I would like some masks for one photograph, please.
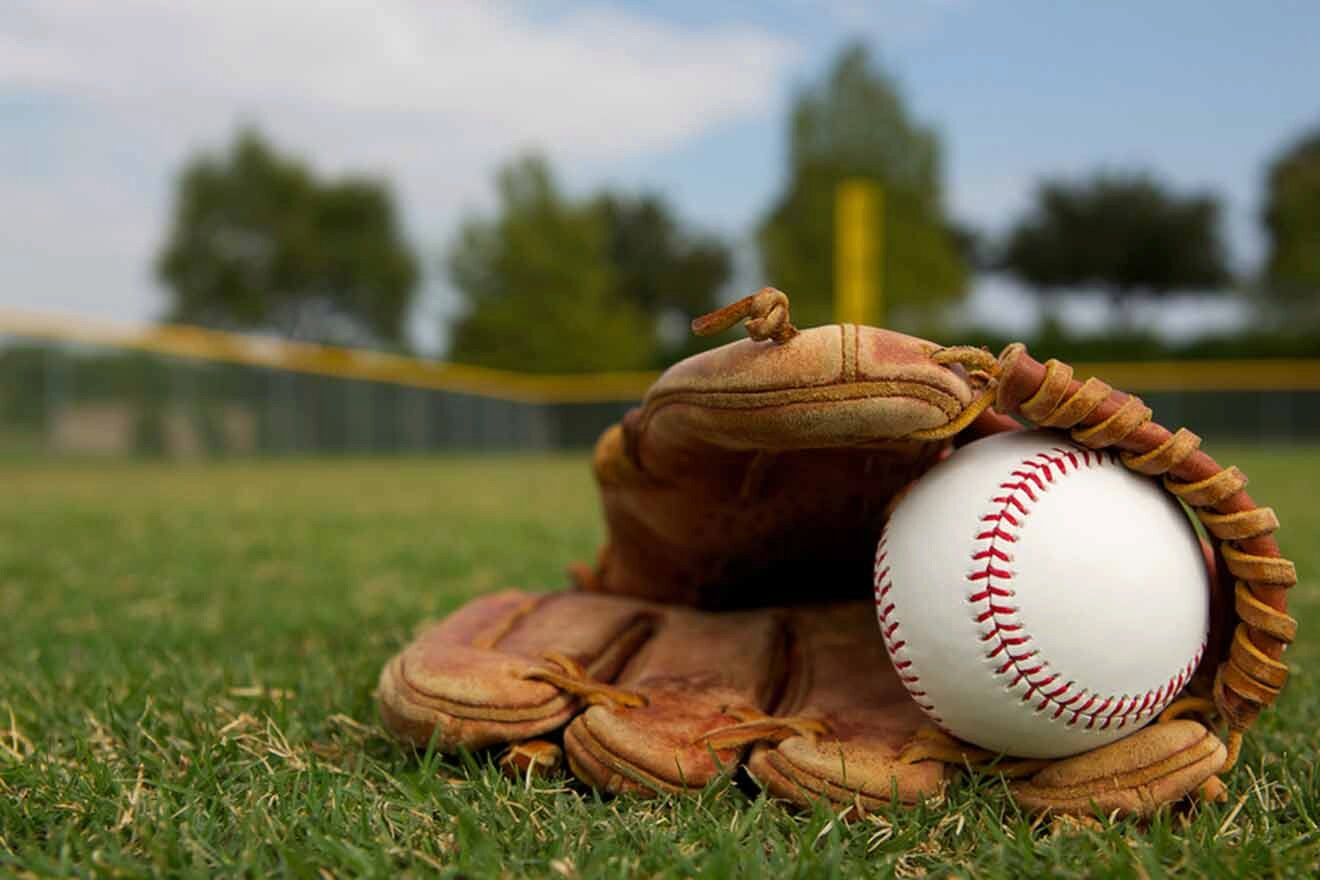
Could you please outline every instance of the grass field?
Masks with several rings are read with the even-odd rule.
[[[1256,498],[1280,511],[1282,546],[1299,564],[1303,582],[1291,596],[1303,638],[1288,656],[1296,671],[1285,696],[1257,726],[1230,784],[1230,802],[1092,830],[1038,824],[1017,811],[992,776],[955,784],[943,801],[843,826],[824,811],[798,814],[725,782],[691,799],[603,799],[562,781],[517,784],[498,775],[487,756],[458,760],[421,756],[390,741],[378,726],[371,694],[379,668],[424,619],[441,615],[472,595],[503,586],[557,587],[566,561],[589,557],[602,535],[585,458],[453,458],[377,461],[334,460],[181,465],[0,463],[0,875],[387,875],[441,871],[464,876],[699,876],[960,875],[1155,876],[1182,871],[1217,876],[1297,876],[1320,872],[1320,785],[1316,778],[1320,609],[1320,508],[1316,503],[1320,450],[1215,450],[1250,474]]]

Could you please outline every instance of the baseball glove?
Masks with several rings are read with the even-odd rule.
[[[1190,794],[1222,798],[1220,775],[1234,765],[1244,732],[1280,691],[1288,674],[1280,655],[1297,633],[1285,601],[1296,572],[1272,539],[1278,519],[1247,496],[1242,472],[1218,466],[1186,428],[1170,433],[1140,401],[1093,378],[1078,382],[1063,362],[1038,363],[1017,343],[996,357],[979,348],[946,347],[886,330],[848,324],[796,331],[784,293],[767,289],[693,323],[697,333],[717,332],[744,320],[751,338],[706,352],[671,367],[622,421],[602,434],[593,457],[609,533],[595,565],[570,570],[577,589],[553,594],[506,592],[477,599],[427,631],[385,666],[377,692],[384,723],[406,741],[447,751],[505,745],[505,766],[523,773],[566,761],[578,778],[602,791],[647,793],[692,791],[741,766],[772,795],[803,804],[823,798],[850,815],[936,793],[958,768],[988,764],[1017,778],[1009,788],[1020,804],[1034,810],[1144,814]],[[1198,516],[1211,538],[1212,622],[1205,658],[1187,689],[1154,724],[1095,751],[1053,762],[1005,760],[956,741],[930,727],[887,658],[868,590],[875,547],[890,501],[958,443],[1020,425],[1014,420],[1066,431],[1087,448],[1115,448],[1128,468],[1155,477]]]

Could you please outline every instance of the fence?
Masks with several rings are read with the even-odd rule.
[[[20,312],[0,312],[0,445],[65,454],[126,454],[217,455],[331,453],[402,453],[452,449],[545,450],[586,447],[640,397],[654,375],[535,376],[183,327],[141,327]],[[1320,440],[1320,361],[1259,361],[1078,364],[1078,375],[1097,375],[1116,386],[1140,393],[1166,425],[1188,425],[1209,438],[1252,441],[1315,442]]]

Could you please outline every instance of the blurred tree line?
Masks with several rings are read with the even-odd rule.
[[[1270,166],[1262,217],[1269,249],[1260,272],[1234,278],[1222,236],[1220,200],[1211,193],[1179,193],[1147,173],[1112,171],[1040,182],[1028,210],[1003,236],[985,236],[959,225],[945,206],[941,148],[936,129],[912,117],[893,79],[859,44],[844,49],[824,77],[801,90],[789,112],[787,181],[755,230],[764,281],[791,293],[797,322],[809,326],[833,319],[835,188],[846,178],[873,180],[883,192],[883,285],[893,327],[931,334],[964,294],[974,271],[1007,273],[1036,293],[1044,314],[1036,347],[1077,359],[1212,355],[1314,355],[1320,316],[1320,128],[1282,152]],[[467,216],[436,264],[461,297],[463,309],[451,327],[450,360],[525,371],[557,372],[646,369],[662,366],[705,345],[684,332],[687,320],[747,291],[728,289],[735,265],[730,242],[687,224],[658,194],[603,191],[577,198],[563,191],[545,158],[526,155],[498,170],[493,214]],[[392,193],[382,180],[355,176],[327,180],[246,130],[223,156],[199,156],[180,175],[172,229],[158,259],[158,275],[172,292],[170,319],[231,329],[261,330],[314,341],[404,349],[423,264],[402,233]],[[1252,296],[1254,320],[1241,333],[1176,345],[1134,325],[1133,303],[1183,292]],[[1104,335],[1076,339],[1056,317],[1063,293],[1101,290],[1121,319]]]
[[[808,326],[833,321],[835,281],[835,204],[838,185],[849,178],[875,181],[883,194],[883,247],[877,250],[882,287],[891,310],[929,316],[931,308],[963,295],[969,272],[964,233],[957,229],[943,205],[940,147],[935,131],[910,117],[891,79],[873,69],[865,48],[856,45],[844,51],[824,81],[801,92],[791,113],[788,185],[759,228],[758,237],[768,282],[790,293],[796,322]]]
[[[714,238],[684,230],[668,205],[656,195],[629,196],[604,192],[578,202],[561,193],[545,160],[531,156],[506,166],[498,175],[499,210],[495,218],[470,217],[464,222],[446,257],[450,278],[466,299],[467,311],[454,325],[449,355],[454,361],[538,372],[644,370],[675,359],[690,350],[687,333],[666,339],[661,324],[670,315],[685,317],[710,311],[732,270],[729,248]]]
[[[1036,290],[1053,306],[1058,294],[1066,289],[1098,288],[1110,298],[1130,325],[1126,309],[1138,295],[1163,295],[1186,290],[1221,291],[1230,280],[1225,249],[1219,235],[1219,203],[1208,195],[1179,196],[1144,174],[1122,176],[1103,173],[1083,181],[1050,180],[1039,185],[1033,211],[1013,228],[997,257],[1000,266]]]
[[[158,258],[157,273],[172,293],[170,320],[226,329],[264,329],[292,339],[362,345],[399,344],[419,277],[419,261],[402,237],[391,192],[383,181],[354,176],[332,181],[322,180],[300,161],[277,154],[256,132],[241,131],[226,157],[201,156],[190,162],[180,175],[171,230]]]

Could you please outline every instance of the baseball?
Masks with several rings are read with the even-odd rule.
[[[880,627],[892,663],[914,700],[945,732],[986,749],[1022,757],[1053,758],[1079,753],[1129,735],[1156,717],[1188,683],[1205,649],[1209,617],[1209,576],[1196,532],[1183,508],[1156,481],[1128,471],[1114,453],[1091,451],[1053,431],[1029,431],[996,435],[970,444],[930,470],[897,505],[880,539],[876,555],[875,598]]]

